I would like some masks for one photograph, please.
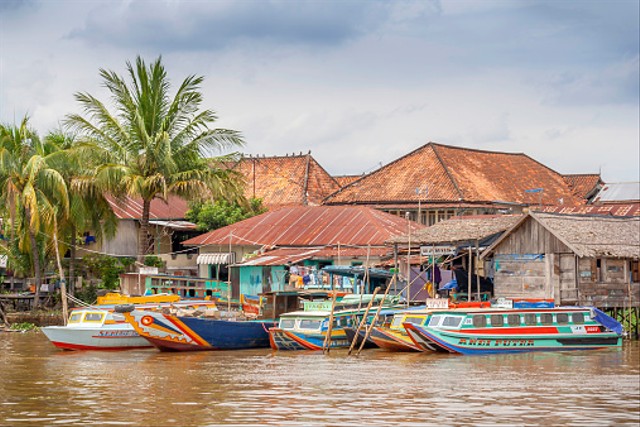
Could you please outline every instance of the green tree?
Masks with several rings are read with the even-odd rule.
[[[46,142],[41,141],[36,132],[29,127],[26,116],[19,125],[10,125],[0,126],[0,203],[7,209],[11,227],[11,238],[17,239],[19,252],[31,254],[32,269],[35,279],[35,298],[33,308],[37,309],[39,305],[39,294],[42,281],[43,257],[45,247],[47,243],[47,236],[51,235],[54,215],[59,211],[66,215],[69,209],[69,204],[66,185],[60,173],[48,164],[47,157],[51,150]]]
[[[186,214],[186,219],[196,224],[199,231],[205,232],[217,229],[260,214],[266,212],[261,199],[250,199],[249,205],[223,200],[212,202],[191,203],[189,211]]]
[[[93,165],[90,162],[90,158],[83,157],[84,150],[74,135],[59,130],[48,133],[46,139],[52,152],[48,156],[48,161],[50,165],[60,172],[66,183],[68,190],[70,208],[67,216],[57,216],[61,235],[66,236],[61,243],[60,252],[64,254],[68,248],[70,253],[68,268],[68,277],[72,294],[75,275],[77,252],[76,248],[80,240],[80,234],[90,230],[98,239],[113,237],[116,233],[117,219],[104,195],[97,187],[91,175]]]
[[[242,199],[242,182],[240,174],[224,167],[225,156],[215,157],[210,162],[204,157],[244,144],[238,131],[210,128],[217,118],[212,110],[200,110],[202,99],[200,87],[204,77],[190,75],[182,82],[172,98],[169,93],[171,86],[160,57],[148,65],[138,56],[135,65],[126,62],[130,84],[113,71],[101,69],[100,75],[116,107],[112,113],[104,103],[88,93],[76,93],[75,97],[87,115],[73,114],[67,116],[66,125],[86,142],[86,148],[99,166],[94,171],[95,184],[114,195],[126,195],[142,199],[142,212],[138,242],[138,261],[142,263],[149,250],[149,216],[151,201],[157,198],[165,200],[172,194],[189,199]]]

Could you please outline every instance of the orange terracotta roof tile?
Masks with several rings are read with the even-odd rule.
[[[600,174],[569,174],[563,176],[564,179],[577,196],[586,200],[591,196],[593,196],[604,183],[601,178]]]
[[[483,203],[506,202],[511,203],[556,205],[561,198],[563,204],[572,206],[582,204],[582,200],[575,196],[561,175],[524,154],[484,151],[429,143],[423,146],[343,188],[326,199],[325,204],[339,204],[356,203],[360,204],[417,202],[419,197],[422,202]],[[544,188],[542,193],[531,193],[526,190]],[[426,195],[417,193],[416,189],[428,189]]]
[[[361,178],[364,175],[344,175],[340,176],[333,176],[333,177],[339,185],[341,187],[343,187]]]
[[[307,205],[312,206],[319,205],[326,196],[338,190],[340,186],[317,162],[310,153],[303,155],[260,157],[244,157],[233,167],[244,175],[246,184],[245,191],[245,198],[261,198],[265,207],[272,209],[285,206]]]

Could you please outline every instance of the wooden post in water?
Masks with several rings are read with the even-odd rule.
[[[68,312],[68,303],[67,299],[65,278],[64,271],[62,267],[60,257],[58,245],[57,234],[57,220],[54,214],[53,218],[54,226],[53,237],[58,269],[59,269],[60,281],[61,297],[63,313],[63,324],[67,326]]]
[[[386,289],[384,293],[375,315],[370,325],[367,326],[364,338],[363,339],[356,355],[359,355],[363,348],[370,334],[371,330],[376,323],[385,301],[386,297],[388,293],[391,288],[391,284],[389,284]],[[396,278],[395,274],[392,279],[395,285]]]
[[[358,325],[358,326],[355,332],[355,335],[349,348],[348,355],[352,355],[351,354],[357,342],[358,337],[359,333],[362,328],[366,323],[366,319],[375,299],[375,295],[376,296],[380,288],[376,287],[374,291],[371,299],[366,308],[362,318]]]
[[[334,313],[337,296],[337,293],[334,287],[333,292],[331,310],[329,318],[329,322],[325,338],[323,344],[323,354],[330,351],[331,341],[331,337],[333,326]]]

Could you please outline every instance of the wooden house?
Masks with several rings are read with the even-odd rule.
[[[553,214],[537,212],[530,212],[507,231],[482,253],[483,258],[493,257],[495,295],[499,297],[553,299],[557,305],[585,305],[608,309],[634,308],[637,312],[640,301],[640,281],[639,270],[640,248],[640,217],[621,217]]]

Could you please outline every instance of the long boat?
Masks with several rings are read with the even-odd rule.
[[[310,299],[319,298],[324,301],[328,295],[326,291],[311,292],[301,291],[276,291],[263,294],[263,303],[256,312],[254,307],[247,313],[239,311],[216,311],[210,316],[183,316],[169,313],[155,312],[143,312],[124,307],[122,309],[125,319],[139,335],[161,351],[199,351],[228,350],[269,347],[269,328],[275,325],[281,312],[298,308],[300,298]]]
[[[406,322],[403,325],[416,346],[424,350],[431,350],[468,355],[498,353],[515,353],[533,351],[574,350],[596,349],[621,346],[623,329],[621,324],[595,307],[555,307],[557,308],[514,309],[503,308],[442,310],[434,311],[427,325],[422,325]]]

